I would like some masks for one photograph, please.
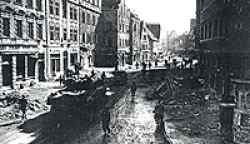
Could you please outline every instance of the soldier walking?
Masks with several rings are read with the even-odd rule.
[[[19,100],[20,108],[20,109],[22,113],[22,119],[26,119],[27,118],[26,114],[28,102],[24,95],[23,94],[22,99]]]
[[[130,90],[131,95],[132,99],[132,101],[133,103],[135,99],[135,95],[136,93],[137,87],[135,82],[132,82],[132,84]]]
[[[111,130],[109,126],[110,124],[110,119],[111,121],[110,116],[110,112],[109,108],[106,107],[103,112],[102,115],[102,127],[105,134],[106,135],[111,133]]]
[[[155,113],[154,118],[157,126],[156,129],[158,131],[162,134],[165,134],[165,130],[164,117],[164,107],[162,101],[158,101],[160,102],[156,105],[154,112]]]

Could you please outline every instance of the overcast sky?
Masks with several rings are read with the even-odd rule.
[[[149,22],[158,22],[162,25],[163,31],[161,32],[164,32],[168,30],[176,30],[178,34],[182,33],[189,30],[190,24],[190,20],[191,18],[195,18],[195,14],[196,0],[126,0],[128,7],[135,11],[139,16],[142,19]]]

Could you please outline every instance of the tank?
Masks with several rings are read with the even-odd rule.
[[[61,120],[80,119],[93,119],[95,115],[97,115],[98,111],[103,108],[106,102],[107,102],[107,98],[105,95],[106,89],[104,86],[100,86],[93,89],[73,91],[61,90],[55,93],[50,94],[50,95],[47,100],[47,104],[52,106],[51,107],[51,113],[53,113],[54,117]]]

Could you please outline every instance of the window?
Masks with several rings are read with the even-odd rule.
[[[70,19],[78,20],[77,19],[77,9],[73,8],[70,8]]]
[[[77,30],[74,30],[74,41],[77,41]]]
[[[70,39],[72,42],[73,38],[73,29],[70,29]]]
[[[54,26],[50,26],[50,40],[54,40]]]
[[[28,22],[28,34],[29,38],[33,39],[34,37],[34,24],[32,22]]]
[[[6,36],[10,36],[10,19],[8,18],[3,18],[3,35]]]
[[[209,25],[205,24],[205,34],[204,38],[207,39],[208,37],[208,26]]]
[[[217,37],[218,35],[218,20],[215,20],[214,25],[213,33],[213,37]]]
[[[70,8],[70,19],[73,19],[73,8]]]
[[[122,26],[123,25],[119,24],[119,30],[122,31]]]
[[[42,0],[36,0],[36,7],[38,11],[42,11]]]
[[[89,24],[89,26],[91,22],[90,21],[90,14],[87,14],[87,24]]]
[[[210,22],[208,26],[208,32],[209,30],[208,34],[208,38],[211,38],[212,36],[212,23]]]
[[[23,36],[22,31],[22,20],[16,20],[16,35],[21,38],[22,38],[22,34]]]
[[[27,8],[31,8],[32,10],[33,6],[33,0],[27,0]]]
[[[82,35],[82,43],[86,43],[86,34],[84,32]]]
[[[55,27],[55,40],[60,40],[60,28],[59,27]]]
[[[138,31],[137,30],[137,26],[138,25],[134,24],[134,32]]]
[[[200,36],[201,40],[204,40],[204,26],[202,24],[201,29]]]
[[[91,34],[89,33],[87,33],[87,43],[91,43]]]
[[[67,18],[67,5],[66,0],[62,0],[62,3],[63,15],[64,18]]]
[[[74,9],[74,19],[77,20],[77,9]]]
[[[54,0],[50,0],[49,3],[49,11],[52,16],[54,14],[53,1]]]
[[[85,18],[86,20],[85,12],[82,12],[82,23],[85,23],[86,22]]]
[[[67,40],[67,30],[68,29],[64,28],[63,35],[63,39],[66,40]]]
[[[77,41],[77,30],[74,29],[70,29],[70,39],[73,41]]]
[[[92,17],[92,25],[96,25],[96,18],[94,14]]]
[[[59,2],[55,2],[55,15],[59,16],[59,6],[60,8]]]
[[[37,24],[37,38],[39,39],[43,39],[43,28],[42,24]]]

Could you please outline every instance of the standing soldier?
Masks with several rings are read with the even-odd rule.
[[[150,70],[152,66],[151,62],[149,62],[148,66],[149,64],[149,70]]]
[[[136,83],[134,82],[133,81],[130,89],[130,90],[132,98],[132,102],[133,102],[135,98],[135,94],[137,89]]]
[[[155,67],[159,66],[158,65],[158,59],[156,59],[155,62]]]
[[[167,69],[168,67],[168,61],[166,59],[164,60],[165,66]]]
[[[154,112],[155,113],[154,117],[156,122],[157,127],[156,130],[163,134],[165,134],[165,130],[164,117],[164,107],[162,101],[158,101],[160,102],[156,105]]]
[[[60,73],[59,80],[60,86],[62,86],[64,78],[63,80],[63,77],[65,77],[61,74]]]
[[[26,119],[27,118],[26,114],[27,108],[28,103],[27,100],[23,94],[22,99],[21,98],[19,102],[20,106],[20,110],[22,111],[22,119]]]
[[[108,107],[106,107],[103,112],[102,115],[102,127],[105,134],[106,135],[111,133],[111,131],[109,127],[110,123],[110,111]]]
[[[145,79],[146,73],[146,63],[144,62],[142,62],[142,74]]]
[[[106,79],[106,73],[104,71],[101,76],[101,79],[104,80]]]

